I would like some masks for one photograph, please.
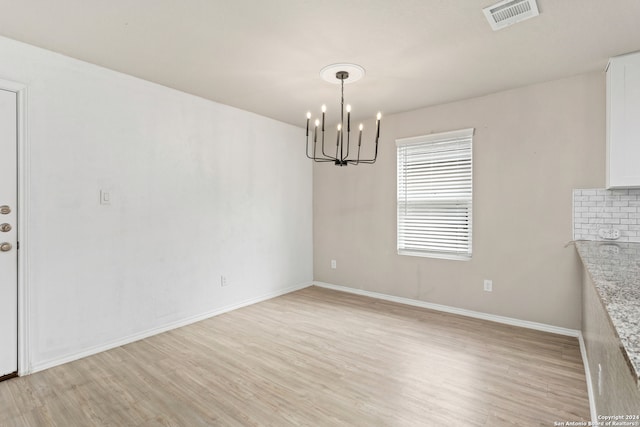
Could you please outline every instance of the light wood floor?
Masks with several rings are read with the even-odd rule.
[[[584,371],[576,339],[420,309],[324,289],[312,287],[48,370],[0,383],[0,426],[349,426],[553,426],[554,421],[588,420],[589,412]]]

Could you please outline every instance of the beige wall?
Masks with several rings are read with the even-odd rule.
[[[572,188],[604,187],[605,147],[605,81],[603,73],[592,73],[444,105],[383,117],[378,163],[374,165],[339,167],[329,164],[314,164],[314,280],[461,308],[575,329],[580,329],[581,267],[575,249],[563,246],[572,239]],[[473,257],[472,261],[455,261],[396,255],[396,160],[395,139],[469,127],[475,128],[473,153],[474,157]],[[483,291],[483,279],[492,279],[494,290],[490,293]],[[337,270],[330,269],[330,259],[337,259]],[[364,123],[370,130],[374,123]]]

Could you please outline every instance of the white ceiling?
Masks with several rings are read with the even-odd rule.
[[[354,118],[371,117],[380,109],[386,115],[602,69],[609,57],[640,49],[640,0],[538,0],[540,16],[493,33],[481,9],[496,2],[492,0],[64,0],[0,0],[0,34],[193,94],[304,127],[306,110],[319,111],[320,104],[327,103],[329,114],[339,109],[339,87],[320,80],[319,70],[335,62],[354,62],[367,69],[363,80],[345,87],[345,100],[352,105]]]

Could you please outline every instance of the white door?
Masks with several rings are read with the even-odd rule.
[[[13,92],[0,90],[0,379],[17,372],[17,204],[17,95]]]

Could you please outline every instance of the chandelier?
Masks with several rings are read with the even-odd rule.
[[[335,154],[329,141],[325,146],[325,120],[326,106],[322,104],[322,118],[314,120],[315,128],[310,132],[311,111],[307,113],[306,132],[306,154],[308,158],[318,162],[332,162],[336,165],[341,166],[376,163],[380,130],[381,113],[377,112],[376,121],[375,152],[373,158],[365,159],[360,158],[362,135],[364,126],[360,122],[357,144],[357,149],[351,146],[356,144],[351,142],[351,106],[346,104],[346,126],[345,124],[344,85],[346,80],[356,81],[364,75],[364,68],[354,64],[333,64],[322,69],[320,73],[323,79],[332,83],[339,83],[341,87],[340,114],[340,121],[337,126],[335,149]],[[313,141],[310,145],[310,136]]]

